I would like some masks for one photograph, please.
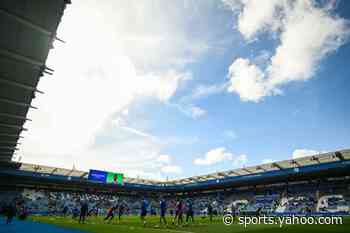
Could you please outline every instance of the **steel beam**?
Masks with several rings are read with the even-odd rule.
[[[20,134],[12,134],[0,133],[0,138],[1,136],[6,137],[12,137],[19,138],[23,138],[25,137],[18,135]]]
[[[12,158],[13,157],[8,156],[10,157],[2,157],[0,154],[0,162],[11,162]]]
[[[0,54],[1,54],[8,57],[13,58],[13,59],[21,61],[32,65],[40,67],[45,65],[46,64],[42,62],[28,57],[22,55],[14,52],[10,51],[9,50],[0,48]]]
[[[45,63],[28,57],[22,55],[12,51],[10,51],[6,49],[0,48],[0,55],[2,55],[11,59],[25,63],[33,66],[34,70],[35,68],[39,70],[41,74],[40,76],[42,76],[42,73],[46,73],[50,75],[54,74],[49,70],[54,71],[46,66]]]
[[[46,69],[51,72],[54,72],[54,70],[50,68],[45,66],[45,70]]]
[[[242,168],[241,170],[248,172],[250,175],[252,172],[246,168]]]
[[[316,161],[317,163],[321,163],[318,157],[314,156],[312,156],[311,159],[312,161]]]
[[[42,72],[48,74],[49,75],[53,75],[53,73],[46,70],[42,70]]]
[[[295,160],[291,160],[290,163],[290,164],[295,165],[297,165],[297,167],[301,167],[300,163]]]
[[[13,152],[0,152],[0,157],[2,155],[11,155],[11,156],[11,158],[14,153],[15,152]],[[10,157],[10,156],[9,156],[9,157]]]
[[[9,146],[0,146],[0,149],[11,150],[18,150],[18,148]]]
[[[16,101],[7,99],[5,98],[0,98],[0,102],[2,102],[14,105],[23,107],[27,107],[35,109],[37,109],[37,107],[30,105],[31,104]]]
[[[24,18],[9,12],[8,11],[4,9],[0,9],[0,13],[1,13],[14,20],[20,23],[38,31],[43,34],[49,36],[51,36],[53,33],[46,29]]]
[[[346,160],[345,159],[341,152],[338,151],[334,153],[335,157],[339,158],[337,159],[344,161],[342,160]]]
[[[4,153],[0,153],[0,161],[7,161],[12,159],[12,153],[10,154],[5,154],[4,156]]]
[[[284,168],[282,167],[276,163],[272,163],[272,166],[275,167],[276,167],[281,170]]]
[[[10,155],[5,155],[5,156],[1,154],[0,155],[0,162],[7,162],[12,160],[12,156]]]
[[[59,169],[57,167],[53,169],[50,174],[52,175]]]
[[[27,131],[27,129],[22,127],[22,126],[15,125],[11,124],[8,124],[0,123],[0,127],[4,127],[17,129],[20,130]]]
[[[261,166],[257,166],[257,169],[262,170],[265,172],[266,171],[268,171],[266,169]]]
[[[226,174],[222,172],[218,172],[217,175],[222,178],[228,176]]]
[[[237,172],[232,170],[233,171],[229,171],[228,173],[229,175],[233,174],[237,176],[240,176],[241,174]]]
[[[0,116],[11,118],[23,120],[28,121],[32,121],[31,119],[21,116],[11,114],[5,113],[1,113],[0,111]]]
[[[20,88],[31,91],[33,91],[37,92],[41,94],[43,94],[45,93],[39,90],[35,88],[37,87],[33,87],[28,85],[23,84],[13,81],[8,80],[3,78],[4,77],[0,77],[0,83],[5,83],[5,84]]]
[[[67,43],[65,41],[57,37],[55,37],[55,40],[57,40],[63,43]]]
[[[48,30],[41,26],[30,21],[29,20],[15,14],[11,13],[4,9],[1,9],[0,7],[0,13],[20,23],[37,31],[47,36],[59,41],[63,43],[65,43],[66,42],[56,36],[55,31],[54,33]]]
[[[20,145],[22,144],[16,141],[0,141],[0,144],[11,144]]]
[[[73,170],[71,170],[65,174],[65,176],[69,176],[76,170],[71,169]]]

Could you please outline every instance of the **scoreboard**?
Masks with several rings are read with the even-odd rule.
[[[91,170],[89,171],[88,180],[101,182],[103,183],[112,184],[116,184],[123,185],[124,183],[124,174],[120,173],[116,173],[103,171],[97,170]]]

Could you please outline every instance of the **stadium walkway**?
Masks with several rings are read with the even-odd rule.
[[[5,220],[4,218],[0,218],[0,233],[84,233],[84,232],[76,230],[72,230],[58,227],[51,225],[37,222],[29,221],[24,221],[14,220],[12,224],[8,225],[5,224]]]

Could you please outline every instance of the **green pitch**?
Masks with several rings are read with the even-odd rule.
[[[99,217],[92,217],[88,218],[85,224],[80,224],[75,220],[73,220],[69,217],[32,217],[33,220],[55,225],[66,228],[72,229],[76,229],[88,232],[99,233],[128,233],[132,232],[137,233],[197,233],[204,232],[202,233],[248,232],[261,233],[259,232],[268,233],[281,232],[296,233],[309,232],[307,233],[346,232],[350,232],[350,218],[344,218],[343,225],[286,225],[281,228],[277,225],[250,225],[245,228],[243,225],[234,224],[229,226],[224,225],[221,217],[217,217],[211,222],[207,219],[203,219],[199,217],[195,218],[195,223],[185,224],[181,226],[172,225],[170,216],[168,219],[168,226],[163,226],[159,225],[159,217],[147,217],[147,224],[145,228],[141,223],[139,217],[133,216],[124,217],[120,223],[115,219],[108,223],[103,221],[103,218]]]

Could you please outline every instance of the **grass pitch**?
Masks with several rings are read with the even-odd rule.
[[[102,217],[89,217],[84,224],[80,224],[69,217],[51,217],[32,217],[32,220],[55,225],[70,229],[75,229],[87,232],[100,233],[129,233],[131,232],[138,233],[215,233],[237,232],[272,233],[276,232],[299,233],[303,232],[314,233],[332,232],[337,233],[350,233],[350,218],[348,217],[343,219],[343,225],[285,225],[281,227],[278,225],[266,225],[262,224],[254,225],[248,225],[245,229],[244,225],[239,225],[237,220],[235,224],[228,226],[223,224],[222,217],[215,217],[211,223],[208,219],[203,219],[199,217],[195,218],[195,223],[185,224],[182,226],[172,225],[171,223],[172,217],[167,217],[168,225],[166,226],[159,225],[159,217],[153,216],[147,216],[147,227],[143,227],[138,216],[125,216],[120,223],[115,219],[110,222],[111,223],[104,222]]]

